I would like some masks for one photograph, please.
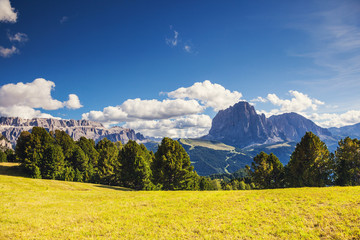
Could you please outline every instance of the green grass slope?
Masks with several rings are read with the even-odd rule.
[[[246,166],[251,164],[252,160],[251,156],[246,154],[232,146],[227,145],[222,143],[213,141],[198,139],[179,139],[179,141],[187,152],[189,154],[192,164],[199,175],[204,176],[219,173],[232,173]]]
[[[166,191],[158,192],[130,191],[126,189],[93,184],[78,183],[48,180],[39,180],[8,175],[0,175],[0,239],[360,239],[360,187],[309,188],[248,191],[214,191],[206,192],[184,191]]]

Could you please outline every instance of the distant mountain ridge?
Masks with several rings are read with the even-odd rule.
[[[144,141],[145,137],[141,134],[137,133],[133,130],[117,126],[108,129],[98,122],[86,120],[69,120],[46,118],[23,119],[18,117],[0,117],[0,133],[4,136],[15,146],[16,141],[22,131],[29,131],[35,126],[42,127],[49,131],[62,130],[71,136],[74,140],[78,140],[81,136],[95,140],[96,142],[106,137],[107,138],[112,141],[121,141],[125,143],[129,140]]]
[[[285,113],[280,115],[276,115],[266,118],[264,114],[258,114],[253,106],[247,102],[242,101],[224,110],[219,111],[217,115],[213,118],[212,125],[208,135],[204,136],[203,139],[219,141],[229,145],[239,147],[241,148],[256,144],[270,144],[278,142],[299,141],[304,134],[308,131],[311,131],[322,139],[332,139],[332,135],[329,130],[320,127],[310,120],[296,113]]]
[[[332,134],[334,136],[338,136],[341,138],[347,137],[348,136],[351,138],[355,138],[360,139],[360,123],[357,123],[357,124],[346,126],[341,127],[337,128],[335,127],[329,128],[329,130]]]

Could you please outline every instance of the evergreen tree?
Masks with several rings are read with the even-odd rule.
[[[123,146],[120,152],[119,157],[120,166],[119,171],[116,171],[117,179],[121,179],[120,181],[123,186],[139,190],[145,189],[150,190],[154,187],[151,181],[152,176],[151,165],[153,161],[153,156],[146,148],[143,144],[141,145],[137,144],[135,141],[129,140],[128,143]]]
[[[22,132],[18,138],[16,147],[15,151],[17,156],[17,160],[21,162],[23,167],[28,174],[32,177],[37,178],[41,178],[41,174],[40,167],[41,163],[43,160],[45,151],[50,145],[54,143],[54,139],[50,135],[44,128],[38,127],[33,127],[33,128],[31,133],[27,132]]]
[[[99,154],[95,148],[95,141],[91,139],[88,139],[84,137],[81,137],[76,143],[82,150],[85,154],[88,159],[88,163],[86,175],[84,181],[95,182],[95,175],[98,170],[97,166],[98,164]]]
[[[115,168],[119,168],[119,164],[118,159],[119,150],[117,146],[112,142],[105,138],[103,139],[97,143],[96,148],[99,154],[98,165],[97,173],[96,174],[96,178],[98,183],[109,184],[109,185],[114,183],[115,181]]]
[[[6,153],[0,150],[0,162],[7,162],[7,157]]]
[[[64,156],[62,152],[62,150],[60,146],[56,144],[51,144],[46,147],[42,160],[39,163],[39,169],[41,173],[42,178],[53,179],[63,179],[62,175],[64,171]]]
[[[193,166],[191,166],[190,159],[188,155],[182,146],[178,142],[173,140],[169,138],[164,138],[159,146],[157,151],[155,154],[155,158],[153,166],[154,181],[157,183],[162,185],[163,189],[167,190],[171,190],[192,189],[194,185],[193,186],[194,179],[196,179],[198,175],[193,170]]]
[[[300,142],[297,144],[295,149],[291,156],[290,160],[287,167],[287,181],[289,185],[293,187],[314,186],[320,187],[331,183],[330,178],[332,171],[333,164],[332,163],[329,152],[325,143],[320,140],[318,136],[317,136],[311,132],[307,132],[302,138]]]
[[[348,185],[360,185],[360,141],[356,139],[352,139],[347,137],[343,140],[339,140],[338,147],[335,153],[335,165],[336,179],[336,183],[343,186]]]
[[[250,170],[250,174],[252,178],[252,180],[258,188],[278,188],[283,186],[283,175],[284,169],[283,165],[276,156],[272,153],[269,155],[264,152],[262,152],[255,156],[252,165],[252,170]]]

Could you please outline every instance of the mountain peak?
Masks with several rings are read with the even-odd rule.
[[[266,118],[264,114],[259,115],[253,106],[247,102],[242,101],[224,110],[219,111],[212,121],[212,126],[209,132],[209,134],[203,137],[204,139],[215,140],[234,146],[241,147],[257,144],[272,143],[286,141],[299,141],[306,131],[311,131],[321,137],[331,137],[331,133],[326,129],[319,127],[315,123],[299,114],[293,112],[276,115]]]

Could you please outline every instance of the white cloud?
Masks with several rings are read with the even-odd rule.
[[[28,118],[41,117],[52,117],[51,115],[42,113],[40,110],[36,110],[36,108],[39,108],[47,110],[56,110],[62,108],[66,106],[73,109],[80,107],[82,107],[78,98],[75,94],[69,94],[69,100],[65,102],[60,101],[52,98],[51,93],[55,86],[54,82],[46,80],[42,78],[37,78],[33,82],[27,83],[7,84],[0,87],[0,116],[8,116]]]
[[[0,89],[0,105],[6,107],[17,105],[26,106],[33,108],[42,108],[46,110],[55,110],[63,107],[63,103],[59,101],[52,98],[51,92],[55,86],[55,83],[41,78],[39,78],[30,83],[25,83],[25,84],[21,82],[16,84],[9,84],[3,85]]]
[[[18,117],[26,119],[39,118],[54,118],[53,116],[49,114],[43,113],[39,110],[36,110],[30,107],[26,106],[20,106],[14,105],[16,106],[5,107],[1,107],[0,105],[0,115],[6,117]]]
[[[173,31],[174,35],[172,38],[166,38],[165,40],[168,45],[173,46],[173,47],[178,45],[178,41],[179,33],[175,30]]]
[[[125,123],[124,127],[130,128],[140,132],[146,136],[158,137],[160,138],[166,136],[174,138],[193,137],[197,137],[202,136],[207,134],[211,126],[211,118],[207,115],[202,114],[200,115],[192,115],[180,117],[173,119],[154,120],[150,120],[146,121],[142,120],[131,122]]]
[[[166,99],[162,101],[154,100],[142,100],[138,98],[136,99],[130,99],[124,102],[121,106],[122,110],[126,112],[130,118],[146,119],[163,119],[197,113],[202,112],[203,108],[198,102],[194,100],[190,100],[176,99],[174,100]]]
[[[15,35],[8,34],[8,37],[11,42],[24,42],[28,41],[28,37],[27,34],[18,32],[19,33],[13,34]]]
[[[194,99],[198,100],[207,107],[210,107],[217,111],[221,110],[233,105],[238,102],[239,102],[242,96],[240,92],[235,91],[231,91],[218,84],[214,84],[207,80],[203,82],[197,82],[191,86],[187,88],[183,87],[171,92],[167,93],[168,96],[172,98],[189,99]]]
[[[341,127],[343,126],[355,124],[360,122],[360,111],[356,110],[351,110],[344,113],[339,114],[335,113],[324,113],[322,114],[314,113],[309,116],[308,117],[314,121],[319,125],[326,128],[331,127]]]
[[[5,48],[1,46],[0,47],[0,56],[6,58],[12,56],[14,54],[19,53],[19,50],[14,46],[13,46],[10,48]]]
[[[315,98],[311,98],[307,95],[303,93],[297,91],[289,91],[290,95],[293,96],[291,99],[281,99],[275,94],[267,94],[267,100],[272,104],[281,107],[269,110],[271,111],[259,110],[256,111],[260,114],[264,114],[268,117],[272,115],[275,115],[284,113],[295,112],[313,121],[318,125],[325,128],[332,127],[338,127],[355,124],[360,122],[360,111],[356,110],[351,110],[344,113],[325,113],[330,109],[338,109],[333,106],[325,106],[325,103]],[[320,106],[324,106],[320,110],[319,109]],[[260,99],[260,97],[256,99]]]
[[[12,8],[9,0],[0,0],[0,23],[1,21],[6,22],[16,22],[17,20],[17,13],[16,13],[14,8]]]
[[[290,99],[281,99],[275,94],[269,94],[267,95],[267,99],[273,104],[281,107],[278,111],[278,113],[293,112],[301,112],[309,109],[316,110],[319,105],[323,105],[324,103],[322,101],[308,97],[308,95],[302,93],[297,91],[290,90],[289,93],[294,97]]]
[[[69,100],[64,103],[67,108],[72,109],[77,109],[83,107],[83,105],[81,105],[80,101],[77,95],[73,94],[69,94]]]
[[[250,102],[259,102],[264,103],[268,101],[268,100],[259,96],[259,97],[256,98],[251,100]]]
[[[166,119],[186,115],[199,113],[203,111],[203,107],[195,100],[189,100],[177,99],[173,100],[167,99],[161,101],[153,99],[154,100],[142,100],[138,98],[136,99],[131,99],[127,100],[119,106],[110,106],[103,109],[103,111],[92,111],[83,114],[83,118],[85,119],[103,122],[105,123],[114,122],[118,122],[133,121],[139,119],[143,120]]]

